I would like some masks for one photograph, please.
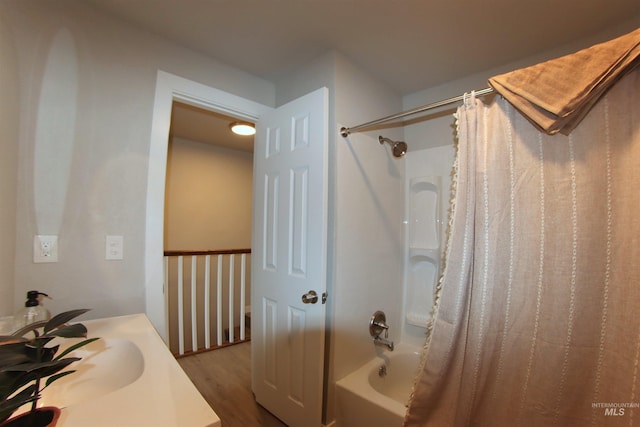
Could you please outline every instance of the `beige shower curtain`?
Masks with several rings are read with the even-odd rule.
[[[570,135],[544,135],[500,96],[488,105],[471,96],[458,111],[458,144],[456,183],[445,271],[440,285],[436,314],[429,335],[421,369],[407,413],[406,426],[640,426],[640,68],[626,75],[602,98]]]

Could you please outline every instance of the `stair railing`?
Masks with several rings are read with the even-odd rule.
[[[168,302],[169,306],[170,347],[177,357],[208,350],[248,340],[245,323],[248,316],[245,296],[250,289],[250,267],[251,249],[234,249],[230,250],[186,251],[164,251],[164,272],[165,288],[169,294]],[[235,333],[235,324],[239,324],[239,338]],[[239,275],[239,287],[235,281]],[[236,265],[236,258],[239,258],[239,265]],[[185,349],[190,343],[190,351]]]

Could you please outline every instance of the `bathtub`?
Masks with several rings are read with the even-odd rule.
[[[402,344],[398,344],[393,352],[385,351],[336,383],[337,401],[337,427],[385,427],[402,426],[410,393],[417,371],[421,352],[420,348]]]
[[[69,354],[83,358],[69,367],[77,372],[60,379],[44,390],[39,406],[56,406],[62,409],[58,425],[66,427],[171,427],[175,426],[218,427],[222,424],[219,418],[204,399],[184,372],[144,314],[137,314],[81,322],[88,328],[88,337],[102,338]],[[68,346],[79,339],[61,340],[61,352],[64,346]]]

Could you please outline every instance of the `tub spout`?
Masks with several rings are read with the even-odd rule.
[[[383,338],[379,336],[376,336],[373,338],[374,344],[379,345],[383,345],[387,347],[390,351],[394,351],[394,344],[392,340],[390,340]]]

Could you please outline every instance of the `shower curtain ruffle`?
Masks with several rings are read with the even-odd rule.
[[[541,130],[549,134],[561,133],[567,135],[574,129],[603,94],[624,75],[640,64],[640,29],[605,43],[598,44],[570,55],[490,78],[488,83]]]
[[[538,131],[504,99],[498,98],[489,105],[472,98],[459,108],[454,205],[444,268],[432,326],[405,419],[405,426],[463,427],[474,426],[640,426],[640,268],[636,265],[640,255],[640,191],[640,68],[626,75],[598,102],[570,136],[550,136]]]

